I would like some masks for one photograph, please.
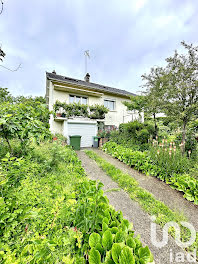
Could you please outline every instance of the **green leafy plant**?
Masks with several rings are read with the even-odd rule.
[[[154,135],[154,129],[153,125],[148,122],[142,123],[136,120],[136,121],[120,124],[119,129],[118,131],[111,131],[110,134],[110,139],[115,142],[124,146],[126,146],[130,147],[135,150],[143,150],[148,149],[149,145],[148,144],[150,137]]]
[[[35,140],[38,142],[46,138],[50,138],[50,133],[48,129],[45,125],[40,119],[40,115],[44,115],[49,112],[44,106],[38,105],[37,109],[33,108],[33,107],[26,104],[21,104],[23,103],[15,104],[5,103],[1,105],[0,114],[0,137],[5,139],[9,147],[10,152],[12,152],[12,148],[10,144],[10,140],[16,138],[20,140],[21,146],[21,150],[25,151],[26,147],[31,141],[31,139]]]
[[[186,157],[182,155],[181,151],[176,150],[174,154],[173,146],[171,152],[167,149],[166,151],[167,146],[163,149],[157,143],[157,146],[153,146],[151,150],[142,152],[138,151],[133,151],[132,149],[126,148],[113,142],[109,141],[103,146],[103,150],[109,154],[130,166],[141,171],[146,174],[150,175],[155,176],[164,181],[172,187],[184,193],[184,197],[189,200],[195,202],[193,203],[198,204],[198,195],[196,191],[197,186],[198,182],[196,178],[186,174],[189,169],[189,164],[191,161]],[[188,184],[189,181],[192,184]]]
[[[89,107],[86,105],[85,105],[78,103],[72,103],[68,104],[63,102],[57,101],[56,102],[53,107],[54,109],[54,117],[56,117],[57,113],[60,113],[60,115],[64,115],[66,118],[78,116],[91,118],[92,119],[103,119],[105,118],[105,114],[108,113],[109,110],[105,107],[102,105],[96,105],[98,104]]]
[[[181,225],[180,222],[188,220],[184,216],[173,211],[166,205],[162,202],[158,200],[150,193],[146,190],[140,187],[137,181],[129,175],[123,172],[110,163],[106,161],[94,152],[89,150],[90,151],[85,151],[88,156],[97,162],[98,165],[123,189],[128,192],[131,198],[139,203],[144,210],[151,215],[156,215],[156,222],[163,227],[167,223],[171,221],[177,222],[180,226],[181,230],[181,237],[183,241],[188,241],[190,236],[190,232]],[[132,248],[136,254],[135,258],[142,261],[142,262],[150,260],[151,261],[152,257],[150,251],[147,247],[143,249],[139,243],[139,240],[135,239],[130,235],[126,237],[125,228],[116,233],[115,242],[120,244],[122,248],[124,240],[128,247]],[[189,251],[194,249],[198,250],[198,235],[196,241],[192,247],[188,248]],[[170,234],[174,237],[175,233],[173,230],[169,230]],[[123,225],[127,228],[128,228],[128,225]],[[106,228],[105,232],[109,231]],[[124,262],[124,255],[123,260]]]
[[[97,104],[89,107],[90,111],[90,115],[89,115],[91,119],[104,119],[105,117],[105,113],[106,115],[109,111],[108,108],[107,108],[103,105],[99,105]]]

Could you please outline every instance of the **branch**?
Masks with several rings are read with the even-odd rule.
[[[2,67],[12,72],[18,71],[21,67],[21,63],[20,63],[17,68],[13,69],[8,68],[2,65],[0,65],[0,67]]]
[[[3,61],[3,59],[6,55],[5,52],[1,49],[1,45],[0,47],[0,60]],[[2,58],[1,59],[1,57],[2,57]]]
[[[0,16],[2,14],[3,10],[3,0],[0,0],[1,5]]]

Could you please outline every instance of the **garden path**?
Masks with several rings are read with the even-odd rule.
[[[101,150],[97,149],[93,149],[94,151],[108,162],[109,162],[126,173],[130,175],[138,181],[140,186],[145,189],[147,190],[151,193],[159,200],[165,203],[169,208],[182,214],[186,216],[191,224],[193,225],[197,232],[198,232],[198,206],[189,201],[184,198],[182,192],[173,189],[168,185],[164,182],[153,176],[148,176],[142,173],[141,173],[125,164],[117,159],[116,159],[105,153]]]
[[[113,191],[105,192],[105,194],[108,198],[111,205],[117,210],[122,210],[124,218],[128,219],[129,221],[133,223],[136,236],[137,234],[141,234],[141,240],[144,245],[148,245],[150,249],[154,256],[155,262],[157,264],[170,264],[175,262],[171,262],[170,257],[170,249],[174,257],[176,253],[181,252],[185,253],[181,248],[177,246],[173,238],[169,236],[169,241],[167,245],[162,248],[158,248],[154,246],[151,242],[150,234],[151,226],[152,221],[150,216],[144,212],[137,202],[133,201],[125,191],[119,188],[117,184],[107,175],[103,172],[101,168],[99,168],[95,161],[91,160],[83,151],[77,151],[77,155],[82,162],[82,166],[83,166],[88,177],[92,180],[97,180],[101,181],[104,185],[103,190],[105,191],[117,188],[120,190],[118,191]],[[160,240],[162,237],[162,231],[161,227],[157,225],[157,238]],[[97,151],[98,154],[103,155],[103,152]],[[189,263],[188,261],[184,261],[185,264]]]

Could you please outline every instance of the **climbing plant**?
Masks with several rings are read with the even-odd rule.
[[[54,117],[58,116],[59,115],[66,118],[78,116],[91,118],[92,119],[103,119],[105,118],[105,114],[108,113],[109,110],[105,107],[103,105],[99,105],[97,104],[89,107],[88,105],[85,105],[77,103],[70,103],[68,104],[64,102],[56,101],[56,102],[53,107],[54,109]]]

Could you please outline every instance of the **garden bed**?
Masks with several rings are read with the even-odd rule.
[[[169,170],[171,168],[161,167],[156,164],[151,158],[149,152],[145,151],[144,152],[138,151],[134,151],[131,149],[122,146],[110,141],[103,146],[103,150],[109,154],[123,162],[128,165],[146,174],[150,175],[155,176],[164,181],[168,184],[173,188],[184,193],[184,198],[195,203],[198,206],[198,196],[197,192],[198,186],[198,180],[191,176],[186,173],[178,174]],[[173,167],[176,168],[177,163],[173,161]],[[179,166],[178,164],[178,169],[180,169]]]
[[[0,205],[1,213],[1,222],[0,263],[45,263],[80,263],[89,263],[93,264],[102,263],[134,263],[139,260],[142,263],[149,263],[153,261],[153,257],[148,247],[143,247],[138,237],[134,237],[134,232],[130,223],[125,219],[123,219],[122,212],[117,212],[110,206],[107,198],[103,195],[102,184],[87,179],[84,171],[74,151],[68,147],[62,146],[56,143],[49,143],[45,142],[39,146],[32,146],[31,152],[22,158],[11,157],[8,153],[1,161],[0,185],[1,191]]]

